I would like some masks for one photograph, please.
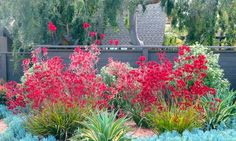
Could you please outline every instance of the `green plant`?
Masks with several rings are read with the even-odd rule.
[[[72,136],[72,135],[77,128],[78,128],[80,124],[79,123],[83,121],[88,112],[86,109],[81,109],[76,105],[68,105],[62,102],[58,102],[53,104],[47,104],[40,112],[34,111],[37,113],[28,117],[28,119],[25,126],[27,130],[36,135],[46,136],[48,135],[52,135],[56,137],[57,139],[61,140],[65,140]]]
[[[164,40],[163,45],[166,46],[178,46],[183,44],[184,42],[184,41],[180,39],[177,35],[172,35],[175,33],[167,34],[167,32],[164,36]]]
[[[0,88],[0,104],[6,105],[7,100],[5,91],[4,90]]]
[[[202,101],[204,104],[202,105],[206,105],[204,107],[206,115],[205,116],[205,125],[207,129],[214,129],[218,127],[221,123],[226,123],[232,118],[236,118],[236,101],[235,103],[236,97],[236,91],[231,91],[227,89],[218,89],[216,96],[213,96],[203,97]],[[215,98],[216,97],[218,98]]]
[[[95,141],[124,141],[128,140],[125,136],[128,130],[128,128],[129,127],[125,126],[125,121],[126,123],[127,119],[123,118],[116,119],[117,113],[111,112],[112,113],[108,113],[106,110],[105,112],[96,113],[92,113],[92,115],[93,116],[85,118],[88,119],[84,122],[82,124],[84,128],[80,129],[78,129],[78,133],[70,140],[74,141],[78,140]]]
[[[171,131],[175,130],[180,133],[187,129],[187,130],[191,130],[194,128],[196,128],[201,127],[202,123],[203,120],[202,120],[201,116],[195,108],[191,107],[187,108],[188,109],[183,110],[177,107],[173,106],[171,106],[171,108],[166,110],[162,110],[160,111],[155,108],[153,108],[153,110],[146,115],[146,116],[149,121],[150,127],[154,129],[157,133],[161,133],[167,131]]]
[[[6,105],[7,101],[5,89],[4,85],[3,87],[4,81],[2,80],[0,80],[0,104],[5,105]]]

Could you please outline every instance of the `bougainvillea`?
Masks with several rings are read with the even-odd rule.
[[[106,89],[106,85],[103,82],[101,78],[96,75],[96,71],[95,67],[94,67],[98,60],[98,56],[100,52],[96,45],[92,45],[88,50],[88,46],[84,51],[79,47],[75,48],[75,52],[70,55],[70,63],[68,67],[63,63],[63,59],[57,56],[49,59],[47,56],[47,52],[46,47],[42,49],[43,58],[39,58],[38,55],[40,52],[37,48],[32,54],[32,60],[27,59],[23,61],[24,71],[26,79],[25,83],[19,84],[15,82],[10,82],[5,85],[6,89],[7,87],[6,95],[9,100],[8,105],[11,110],[19,106],[23,107],[29,104],[33,108],[41,108],[46,101],[55,102],[59,100],[63,101],[69,104],[75,102],[80,106],[88,105],[98,107],[107,105],[107,97],[104,93]],[[28,73],[30,63],[34,69],[34,73]]]

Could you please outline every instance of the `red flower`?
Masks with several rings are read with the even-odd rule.
[[[144,56],[140,56],[139,58],[139,62],[140,61],[142,62],[146,60],[146,57]]]
[[[111,38],[109,41],[110,46],[111,45],[113,45],[113,40]]]
[[[57,28],[52,22],[49,22],[48,25],[48,30],[52,32],[56,32]]]
[[[24,59],[22,63],[24,64],[22,65],[29,66],[30,62],[30,59]]]
[[[114,40],[114,45],[117,45],[115,46],[119,45],[119,40],[117,39]]]
[[[101,45],[101,41],[100,40],[96,40],[95,43],[97,45]]]
[[[100,38],[102,41],[105,37],[105,34],[100,34]]]
[[[43,47],[45,48],[42,48],[43,57],[44,56],[48,55],[47,54],[47,48]]]
[[[98,34],[95,32],[91,32],[89,33],[90,37],[94,37]]]
[[[215,98],[212,100],[216,100],[215,101],[220,103],[222,100],[219,98]]]
[[[90,26],[90,24],[86,22],[84,24],[83,22],[83,27],[84,29],[88,29]]]

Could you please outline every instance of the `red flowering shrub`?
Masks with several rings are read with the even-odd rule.
[[[30,103],[32,108],[37,109],[42,107],[45,102],[56,102],[59,100],[69,104],[76,102],[80,106],[90,105],[95,107],[106,106],[107,104],[107,100],[104,91],[106,90],[106,86],[100,77],[96,76],[96,69],[93,67],[98,60],[97,56],[101,51],[93,44],[89,50],[88,48],[84,51],[78,47],[75,49],[74,53],[70,55],[71,62],[68,67],[64,64],[61,58],[57,56],[49,59],[46,57],[47,53],[46,49],[43,49],[43,59],[39,60],[37,55],[39,52],[39,50],[34,51],[32,54],[32,60],[24,60],[25,75],[26,79],[25,83],[19,84],[15,82],[11,82],[7,83],[5,87],[7,88],[6,95],[9,100],[8,105],[11,110],[19,106],[23,107]],[[33,73],[28,73],[29,64],[31,63],[34,71]]]
[[[133,105],[132,110],[139,114],[151,111],[150,110],[154,107],[161,111],[167,110],[172,106],[179,108],[182,110],[192,107],[199,111],[204,112],[201,103],[201,98],[208,94],[215,94],[215,89],[210,88],[203,84],[203,80],[206,76],[206,71],[207,69],[205,56],[200,54],[196,56],[189,56],[190,48],[186,46],[180,46],[179,51],[178,58],[173,62],[181,64],[176,67],[165,57],[165,54],[158,54],[159,58],[159,62],[153,61],[146,62],[146,58],[142,55],[136,63],[140,66],[136,69],[131,70],[128,72],[116,72],[117,76],[116,87],[112,87],[117,91],[113,91],[115,96],[117,94],[123,93],[122,96],[125,96],[125,99],[131,99],[132,105]]]
[[[135,95],[139,89],[139,84],[132,80],[132,78],[129,73],[133,68],[128,65],[130,64],[123,63],[119,61],[113,61],[110,57],[108,61],[109,63],[101,69],[101,77],[102,75],[104,81],[107,85],[109,87],[110,93],[112,100],[110,101],[111,107],[115,110],[125,109],[126,112],[130,107],[131,101],[135,96]]]

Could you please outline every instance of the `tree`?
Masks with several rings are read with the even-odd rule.
[[[165,9],[167,14],[172,22],[172,26],[181,30],[187,30],[188,34],[186,38],[186,42],[190,44],[197,42],[207,45],[213,45],[217,44],[216,37],[219,32],[221,36],[225,36],[224,41],[225,45],[232,45],[236,43],[235,33],[236,29],[235,22],[236,24],[236,1],[234,0],[177,0],[162,0],[162,4],[171,3],[170,6],[162,5]]]

